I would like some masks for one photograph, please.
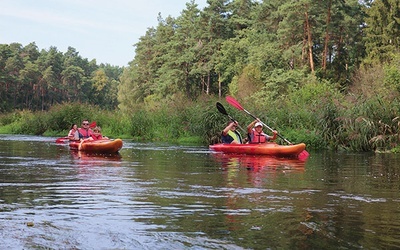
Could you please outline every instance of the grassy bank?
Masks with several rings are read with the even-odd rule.
[[[399,102],[396,96],[389,97],[381,93],[374,96],[357,95],[345,95],[337,91],[327,83],[315,83],[311,82],[279,98],[237,98],[244,107],[271,127],[278,130],[284,137],[294,143],[305,142],[310,149],[326,148],[335,150],[358,151],[371,151],[376,150],[397,152],[400,138],[399,130],[400,122],[399,114],[400,108]],[[95,106],[90,106],[79,103],[68,103],[54,106],[47,112],[16,111],[12,113],[0,115],[0,134],[25,134],[51,136],[65,136],[73,123],[80,124],[84,118],[95,122],[103,128],[103,134],[111,138],[133,139],[139,141],[158,141],[208,145],[219,141],[220,133],[230,118],[218,112],[215,105],[217,101],[221,102],[229,114],[239,121],[240,125],[244,128],[254,119],[250,116],[230,106],[224,99],[220,100],[212,97],[205,97],[195,103],[183,100],[159,104],[145,104],[132,108],[130,112],[112,111],[107,111]]]

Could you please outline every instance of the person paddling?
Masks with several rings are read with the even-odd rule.
[[[231,144],[242,144],[243,142],[242,138],[240,134],[236,129],[237,129],[238,125],[237,121],[234,122],[230,121],[227,126],[226,126],[222,132],[221,139],[222,143]]]
[[[266,143],[266,142],[275,140],[277,136],[278,133],[275,129],[273,132],[273,136],[270,136],[264,133],[263,130],[263,126],[259,119],[257,119],[255,120],[249,124],[247,128],[250,139],[250,143],[256,144],[257,143]]]

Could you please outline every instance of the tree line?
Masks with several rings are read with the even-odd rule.
[[[0,111],[4,112],[16,109],[47,110],[55,104],[66,102],[88,103],[110,110],[127,123],[118,125],[128,129],[131,136],[148,134],[152,126],[156,136],[160,130],[164,135],[189,136],[206,135],[208,142],[218,138],[222,118],[215,109],[215,102],[228,94],[236,97],[272,127],[277,128],[292,141],[301,141],[316,147],[330,147],[357,150],[369,150],[379,148],[393,148],[400,143],[400,125],[399,121],[400,105],[400,0],[327,0],[323,1],[301,0],[296,1],[286,0],[209,0],[203,10],[193,1],[188,2],[177,18],[158,16],[157,27],[150,27],[135,45],[135,55],[128,67],[121,68],[103,64],[97,65],[95,60],[82,59],[74,48],[69,48],[66,53],[59,52],[55,47],[39,51],[34,42],[24,47],[19,44],[0,45]],[[235,113],[235,118],[246,122],[248,117]]]
[[[399,16],[399,0],[381,0],[371,1],[349,0],[328,0],[324,1],[302,0],[297,1],[281,0],[256,1],[252,0],[207,0],[207,6],[201,11],[193,0],[191,0],[178,18],[158,16],[158,27],[149,28],[136,45],[136,54],[128,69],[122,74],[119,99],[122,108],[132,107],[135,103],[154,102],[174,98],[178,93],[193,101],[201,94],[224,96],[227,92],[240,97],[256,97],[263,101],[268,101],[270,96],[277,97],[285,95],[289,87],[300,87],[311,74],[321,81],[328,81],[339,89],[346,90],[354,81],[353,76],[361,66],[370,66],[391,61],[394,54],[399,53]]]
[[[354,73],[362,66],[392,61],[393,55],[399,52],[400,35],[399,12],[399,0],[349,0],[345,1],[279,0],[258,1],[252,0],[208,0],[205,8],[200,10],[194,0],[190,0],[177,18],[158,16],[158,26],[149,28],[137,43],[135,56],[126,69],[106,64],[97,65],[95,60],[89,60],[81,57],[75,48],[69,47],[67,52],[61,53],[54,47],[40,51],[34,42],[24,47],[17,43],[0,45],[0,111],[8,111],[16,109],[47,110],[53,104],[65,102],[87,102],[108,109],[123,108],[128,109],[139,103],[165,101],[181,95],[190,100],[194,100],[202,94],[223,96],[228,93],[244,97],[255,96],[259,97],[284,95],[289,87],[300,85],[311,73],[321,80],[326,80],[344,90],[352,84]]]
[[[105,109],[114,109],[118,107],[117,99],[119,78],[122,73],[123,69],[117,66],[112,66],[108,64],[103,64],[97,65],[95,60],[89,60],[81,57],[75,48],[69,47],[66,53],[61,52],[55,47],[51,47],[47,50],[43,49],[39,51],[38,46],[33,42],[25,46],[18,43],[6,44],[0,44],[0,112],[6,112],[25,109],[35,111],[43,111],[48,110],[52,105],[68,102],[74,102],[89,103],[94,105],[98,105]]]

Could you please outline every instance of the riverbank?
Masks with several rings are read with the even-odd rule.
[[[216,102],[223,103],[227,113],[237,121],[244,128],[255,119],[245,113],[232,107],[223,100],[210,97],[197,102],[179,101],[158,106],[146,105],[140,105],[132,107],[132,111],[123,113],[119,110],[105,110],[98,107],[79,103],[66,103],[54,106],[48,111],[17,111],[0,115],[0,134],[15,134],[38,135],[58,137],[66,136],[72,124],[80,124],[84,118],[102,127],[102,133],[111,138],[132,139],[136,141],[149,142],[153,141],[203,145],[215,144],[219,141],[222,130],[230,118],[220,113],[216,107]],[[337,102],[341,97],[331,87],[314,84],[310,84],[289,96],[289,102],[265,106],[255,102],[245,101],[241,103],[270,127],[277,130],[283,137],[294,143],[304,142],[308,149],[328,149],[336,151],[382,151],[399,152],[399,116],[393,117],[399,109],[400,104],[379,97],[371,98],[354,106]],[[278,139],[277,143],[286,144],[284,140]],[[264,133],[271,133],[265,128]],[[239,131],[244,135],[246,131]]]

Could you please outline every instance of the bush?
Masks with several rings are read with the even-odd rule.
[[[56,132],[67,131],[70,129],[71,125],[75,123],[79,128],[80,122],[84,119],[90,119],[89,117],[94,109],[93,107],[85,104],[79,103],[66,103],[62,104],[58,104],[54,106],[49,110],[48,114],[48,129]]]
[[[143,140],[154,140],[153,125],[153,121],[146,111],[142,110],[140,110],[131,115],[130,122],[129,134],[135,138],[137,138]]]

